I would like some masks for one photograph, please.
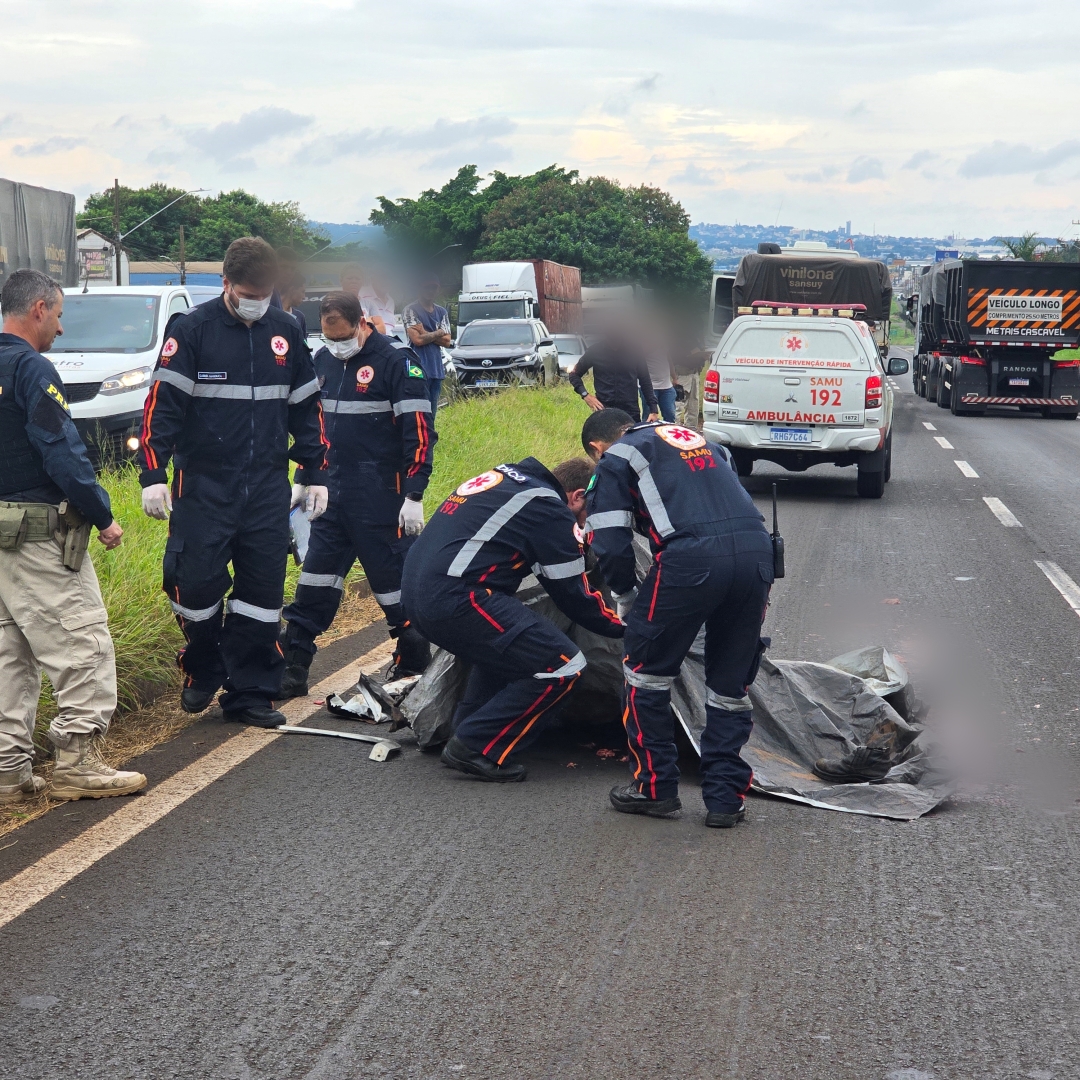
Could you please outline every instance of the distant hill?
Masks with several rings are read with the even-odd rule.
[[[376,247],[384,242],[384,233],[381,226],[368,224],[348,223],[337,223],[310,221],[309,225],[320,230],[328,235],[334,247],[358,242],[371,247]]]

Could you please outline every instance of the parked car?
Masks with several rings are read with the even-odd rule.
[[[459,388],[464,391],[492,389],[505,385],[556,383],[560,374],[557,347],[545,324],[535,319],[508,319],[504,320],[475,320],[463,328],[451,354]]]
[[[575,334],[557,334],[553,337],[558,353],[558,361],[560,372],[565,374],[572,370],[586,349],[586,343],[583,336]]]
[[[61,375],[74,422],[96,464],[131,456],[138,448],[143,406],[170,316],[191,309],[193,300],[184,286],[118,286],[85,291],[78,288],[64,289],[63,332],[47,355]]]

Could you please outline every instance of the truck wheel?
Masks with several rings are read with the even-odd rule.
[[[1054,414],[1056,419],[1063,420],[1076,420],[1078,416],[1078,411],[1068,411],[1070,412],[1065,412]]]
[[[868,498],[877,499],[883,496],[885,488],[885,471],[873,472],[866,472],[860,466],[857,478],[857,493],[860,498]]]
[[[950,408],[950,402],[951,390],[945,386],[944,369],[939,375],[937,399],[937,404],[939,408],[946,409]]]
[[[751,475],[754,467],[754,458],[742,451],[732,450],[732,458],[736,467],[737,473],[740,477],[747,477]]]
[[[959,407],[959,389],[956,383],[954,382],[949,398],[949,404],[950,412],[955,416],[966,415],[967,411]]]

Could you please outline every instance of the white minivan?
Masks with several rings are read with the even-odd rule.
[[[755,459],[769,460],[795,472],[823,463],[858,467],[857,491],[862,498],[881,498],[891,473],[893,395],[878,345],[869,326],[851,309],[827,307],[798,308],[807,314],[794,314],[791,307],[755,304],[752,313],[737,316],[723,335],[706,375],[703,397],[703,426],[706,437],[729,447],[740,475],[750,475]],[[896,356],[889,361],[888,375],[905,374],[908,361]]]
[[[84,291],[78,288],[64,289],[63,332],[47,355],[61,375],[73,419],[96,465],[105,460],[121,460],[137,451],[143,406],[170,316],[191,309],[193,300],[184,286],[118,286]]]

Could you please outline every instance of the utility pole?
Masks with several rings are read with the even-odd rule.
[[[122,255],[120,225],[120,193],[118,177],[114,182],[114,203],[113,208],[114,242],[115,282],[117,286],[122,285],[122,276],[121,263]]]
[[[185,233],[184,224],[179,225],[179,255],[180,277],[180,285],[186,284],[185,242]]]

